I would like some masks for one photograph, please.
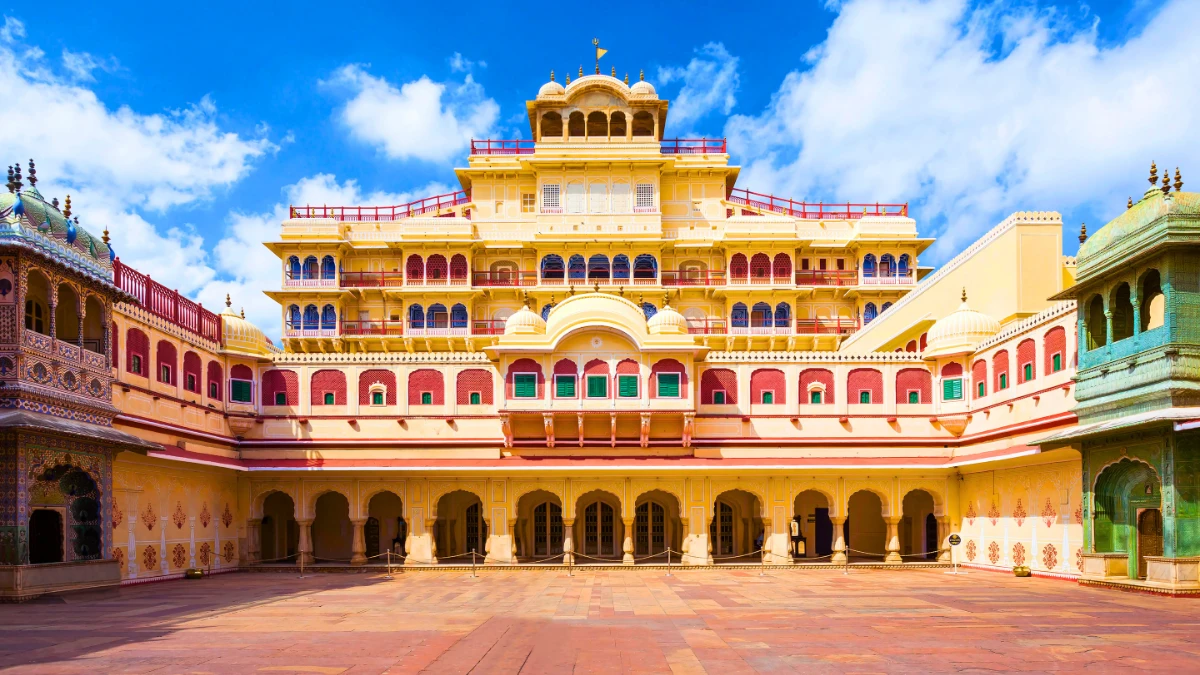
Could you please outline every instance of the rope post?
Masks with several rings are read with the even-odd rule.
[[[672,549],[668,546],[667,551],[667,571],[666,576],[672,576],[671,571],[671,557]]]
[[[761,562],[762,564],[760,570],[760,577],[765,576],[765,572],[766,564],[767,552],[764,550],[760,550],[763,554],[761,558]]]
[[[299,578],[305,578],[304,569],[305,557],[302,552],[299,557],[300,567],[300,574]]]
[[[568,571],[568,577],[573,577],[573,557],[568,557],[565,561],[567,565]]]
[[[389,549],[386,554],[386,558],[387,572],[385,576],[386,579],[392,579],[391,562],[392,551]]]
[[[471,550],[471,564],[472,578],[477,578],[476,575],[475,565],[476,563],[476,552],[473,547]]]
[[[847,554],[845,560],[843,564],[843,575],[848,575],[849,554],[848,556],[849,547],[846,548]]]

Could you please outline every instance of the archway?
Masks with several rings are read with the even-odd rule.
[[[562,501],[554,494],[545,490],[535,490],[519,497],[517,508],[518,522],[514,532],[517,555],[529,559],[538,560],[563,554],[564,532]]]
[[[406,555],[407,547],[406,539],[408,527],[403,515],[403,505],[400,497],[388,490],[373,495],[368,503],[368,518],[364,527],[365,553],[368,558],[379,555],[389,550],[398,555]],[[370,562],[378,563],[382,561],[375,559]]]
[[[45,335],[49,335],[50,318],[49,309],[49,291],[50,283],[47,277],[37,270],[31,270],[28,275],[27,288],[25,295],[25,315],[24,322],[26,330],[30,330]]]
[[[899,526],[900,553],[904,556],[906,561],[914,561],[923,558],[933,560],[937,558],[939,545],[934,499],[930,493],[924,490],[917,489],[909,492],[904,496],[902,504],[902,517]],[[925,552],[924,556],[917,555]]]
[[[47,468],[35,476],[28,487],[30,497],[28,527],[30,562],[68,562],[102,558],[100,503],[101,495],[97,481],[87,472],[77,466],[61,464]]]
[[[633,535],[634,555],[638,557],[657,555],[664,553],[668,547],[677,553],[683,550],[682,541],[685,535],[681,517],[679,500],[675,495],[661,490],[650,490],[639,495],[635,501]],[[655,559],[647,562],[662,563],[662,559]]]
[[[57,563],[65,561],[65,542],[64,511],[56,508],[36,508],[31,511],[29,521],[29,564]]]
[[[482,502],[478,495],[464,490],[454,490],[440,497],[437,504],[435,534],[438,561],[459,564],[470,563],[469,553],[473,551],[478,554],[480,561],[486,552],[487,528]]]
[[[606,559],[620,558],[623,553],[623,543],[625,535],[620,499],[608,491],[592,490],[580,496],[577,501],[575,510],[576,518],[572,527],[572,539],[575,543],[574,552],[584,556],[581,562],[598,562],[595,558]]]
[[[58,289],[57,302],[55,306],[55,338],[73,344],[78,342],[80,334],[80,315],[79,296],[73,286],[67,283],[61,283]]]
[[[799,536],[804,545],[802,558],[817,558],[832,555],[834,529],[830,516],[830,501],[825,494],[816,490],[806,490],[799,493],[794,500],[794,513],[793,520],[797,523]],[[793,554],[797,549],[793,546]]]
[[[883,504],[879,496],[867,490],[861,490],[851,495],[848,504],[847,519],[844,525],[844,534],[849,548],[848,555],[852,558],[856,557],[871,560],[882,560],[886,554],[887,525],[883,517]]]
[[[313,555],[316,563],[348,563],[352,556],[353,528],[349,515],[349,502],[345,496],[337,492],[327,492],[318,497],[314,511],[315,517],[311,526]]]
[[[85,303],[85,311],[82,341],[82,346],[92,352],[101,355],[105,354],[105,348],[104,333],[105,325],[104,308],[98,297],[94,295],[89,295]]]
[[[295,518],[294,502],[290,496],[283,492],[273,492],[267,496],[263,503],[263,515],[260,527],[260,561],[268,563],[285,561],[293,558],[297,554],[299,542],[299,528]]]
[[[714,562],[744,563],[748,561],[750,556],[762,548],[765,535],[761,514],[761,505],[757,496],[744,490],[734,489],[720,493],[714,503],[713,518],[710,522],[710,539]]]
[[[1103,553],[1128,553],[1128,574],[1130,578],[1144,578],[1146,573],[1145,556],[1162,554],[1161,483],[1155,469],[1140,460],[1125,458],[1104,468],[1096,479],[1094,493],[1093,546],[1095,551]]]

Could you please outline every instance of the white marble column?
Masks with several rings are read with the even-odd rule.
[[[844,564],[848,562],[846,547],[846,541],[843,527],[846,520],[846,516],[830,516],[833,529],[833,538],[831,563],[836,564]]]
[[[350,562],[351,565],[356,566],[364,565],[367,561],[365,553],[365,544],[364,527],[367,520],[366,518],[352,520],[353,529],[352,544],[352,556]]]
[[[573,564],[574,560],[573,551],[573,527],[576,519],[563,518],[564,535],[563,544],[563,564]]]
[[[296,520],[299,527],[299,533],[298,552],[300,561],[307,565],[313,564],[314,560],[311,533],[311,527],[313,519]]]
[[[900,521],[900,517],[889,517],[885,519],[887,524],[887,538],[886,555],[883,562],[892,564],[901,563],[903,560],[899,553],[900,547],[898,532],[898,526]]]
[[[634,565],[634,544],[633,539],[635,519],[623,519],[624,532],[623,545],[622,549],[623,553],[622,563],[625,565]]]

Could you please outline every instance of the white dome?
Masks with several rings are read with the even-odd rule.
[[[223,323],[222,330],[223,347],[227,350],[258,355],[266,355],[277,351],[263,331],[242,316],[232,310],[227,300],[227,309],[220,315]]]
[[[966,302],[965,290],[962,303],[956,311],[934,323],[927,333],[926,357],[966,353],[973,351],[978,344],[1000,332],[1000,325],[997,320],[985,314],[970,309]]]
[[[559,83],[553,80],[544,84],[539,90],[538,97],[557,96],[565,95],[565,88]]]
[[[524,305],[515,313],[508,318],[505,324],[504,335],[510,335],[533,334],[544,335],[546,331],[546,323],[542,318]]]
[[[635,83],[631,86],[631,93],[636,96],[657,97],[655,88],[648,82],[642,80]]]
[[[688,324],[686,318],[667,304],[647,321],[648,330],[651,335],[674,334],[688,334]]]

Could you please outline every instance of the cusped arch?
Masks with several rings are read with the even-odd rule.
[[[319,484],[314,487],[314,491],[310,493],[306,492],[303,513],[296,518],[313,519],[316,515],[316,504],[320,497],[326,494],[333,492],[340,494],[346,500],[348,507],[355,504],[350,487],[339,483],[340,484]],[[348,515],[352,518],[356,517],[356,513],[352,512]]]
[[[931,483],[927,483],[923,482],[915,485],[904,485],[902,481],[900,499],[901,506],[910,493],[921,491],[928,494],[931,498],[934,505],[934,515],[939,518],[946,515],[946,504],[947,502],[944,490]]]
[[[852,497],[859,492],[866,491],[872,493],[880,499],[883,517],[887,518],[893,515],[892,502],[888,491],[877,486],[857,484],[859,485],[847,485],[846,493],[844,501],[838,504],[842,514],[849,514],[849,504]]]
[[[485,487],[482,482],[476,481],[451,481],[430,483],[428,498],[430,518],[436,519],[440,500],[445,496],[454,492],[461,491],[476,496],[484,507],[488,504]],[[490,514],[485,507],[483,518],[490,521]]]
[[[559,481],[516,481],[511,484],[510,507],[509,514],[517,514],[521,499],[528,494],[540,491],[548,493],[556,497],[564,511],[563,515],[565,519],[569,502],[566,496],[566,489],[565,482]]]
[[[682,484],[660,483],[644,483],[640,484],[635,481],[631,487],[630,505],[635,509],[642,498],[650,493],[659,492],[675,497],[677,511],[680,515],[681,520],[686,520],[685,501]]]
[[[845,511],[841,509],[841,505],[836,497],[836,485],[827,485],[819,483],[807,482],[809,483],[792,483],[787,504],[794,504],[799,495],[805,492],[816,492],[824,497],[830,511],[829,517],[837,517],[845,514]]]
[[[365,518],[369,512],[369,506],[372,499],[376,496],[385,493],[390,493],[397,497],[401,504],[401,514],[407,521],[408,517],[408,504],[404,494],[404,483],[360,484],[360,498],[358,504],[358,513]]]
[[[575,496],[569,515],[564,511],[564,517],[569,517],[573,518],[579,511],[580,503],[586,498],[597,498],[603,495],[609,497],[617,505],[619,514],[622,519],[628,517],[632,514],[621,494],[613,490],[610,486],[594,485],[582,486]]]
[[[711,498],[707,507],[709,520],[713,517],[713,509],[715,504],[722,495],[729,492],[740,491],[754,496],[758,500],[760,511],[757,515],[763,519],[767,519],[771,516],[768,510],[770,502],[767,497],[767,491],[765,485],[756,485],[735,479],[730,481],[714,481],[711,487]]]
[[[251,513],[250,515],[252,519],[261,519],[263,515],[264,504],[266,500],[271,494],[278,493],[282,493],[288,496],[293,502],[293,510],[295,518],[301,518],[302,516],[299,511],[299,506],[301,502],[297,495],[297,492],[294,486],[288,486],[277,484],[270,484],[258,486],[253,494],[251,501]]]

